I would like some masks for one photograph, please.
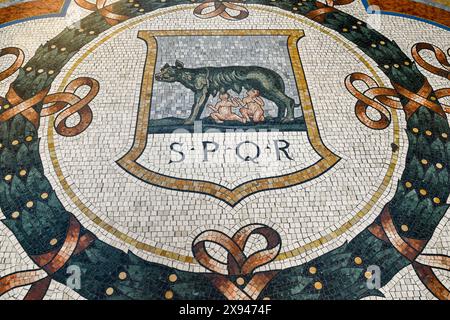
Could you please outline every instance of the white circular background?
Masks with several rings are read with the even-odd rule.
[[[169,13],[172,9],[165,10],[166,14],[149,19],[120,33],[104,43],[78,65],[70,79],[87,76],[97,79],[101,87],[99,94],[90,104],[94,114],[92,125],[79,136],[68,138],[55,135],[55,149],[64,176],[75,193],[91,211],[122,232],[142,242],[184,255],[191,255],[191,244],[194,237],[205,229],[218,229],[232,235],[235,230],[248,223],[264,223],[272,226],[282,235],[282,251],[291,250],[333,232],[358,213],[371,198],[382,182],[391,161],[393,136],[393,126],[381,131],[371,130],[359,122],[354,113],[355,100],[344,87],[344,77],[353,72],[371,73],[366,66],[342,45],[320,30],[330,31],[317,25],[315,29],[308,23],[281,15],[282,10],[260,10],[258,6],[250,6],[249,18],[237,23],[220,19],[220,28],[303,29],[306,36],[299,41],[300,54],[323,143],[343,160],[322,176],[299,186],[254,194],[233,208],[216,199],[206,195],[173,191],[155,187],[138,180],[115,164],[131,148],[136,123],[142,74],[146,57],[146,45],[136,36],[139,30],[171,29],[171,25],[193,29],[217,29],[217,19],[203,20],[193,17],[190,5],[186,10]],[[318,248],[311,250],[308,254],[273,263],[279,268],[294,265],[321,254],[351,238],[370,223],[393,194],[402,168],[397,165],[392,179],[371,211],[342,236]],[[103,240],[122,248],[129,247],[116,237],[87,219],[62,188],[52,166],[48,151],[44,151],[43,161],[53,185],[66,207]],[[177,265],[176,262],[133,249],[133,251],[150,260]],[[399,163],[403,163],[405,138],[400,131]],[[73,63],[69,63],[55,82],[55,89]],[[89,49],[83,48],[71,61],[75,61]],[[179,268],[198,268],[179,263]],[[47,148],[45,134],[41,150]],[[119,26],[109,30],[107,34],[113,33]],[[378,71],[379,76],[388,83],[386,78]],[[400,116],[400,128],[404,122]]]

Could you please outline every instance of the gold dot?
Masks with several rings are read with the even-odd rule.
[[[309,268],[309,273],[312,274],[316,274],[317,272],[317,268],[313,266]]]
[[[372,272],[368,271],[367,270],[364,274],[365,278],[370,279],[372,276]]]
[[[66,51],[66,48],[64,47],[59,50],[63,52]]]
[[[412,132],[417,133],[419,132],[419,129],[415,127],[412,129]]]
[[[114,288],[110,287],[106,289],[105,293],[109,296],[113,295],[114,291]]]
[[[3,144],[1,142],[0,145],[0,149],[3,148]]]
[[[7,109],[11,106],[9,104],[5,104],[3,107],[5,109]]]
[[[171,290],[169,290],[165,292],[165,298],[168,299],[172,299],[174,294],[173,293]]]
[[[352,29],[357,29],[357,26],[354,25],[353,27],[352,25]]]
[[[28,173],[27,172],[25,169],[23,169],[19,171],[19,175],[23,177],[24,176]]]
[[[293,10],[296,11],[299,9],[297,7],[293,7]]]
[[[27,136],[25,139],[25,141],[30,142],[34,139],[33,138],[32,136]]]
[[[96,32],[92,30],[88,32],[90,33],[88,34],[92,35]]]
[[[11,215],[13,219],[17,219],[20,215],[21,214],[17,211],[16,211],[11,214],[13,215]]]
[[[129,3],[133,3],[135,1],[133,0],[128,0]]]
[[[348,29],[347,28],[343,28],[342,31],[344,32],[348,32]]]
[[[425,133],[427,136],[431,136],[432,134],[433,133],[429,130],[426,130]]]
[[[384,67],[385,69],[389,69],[389,65],[384,65]]]
[[[10,143],[14,146],[15,146],[19,144],[19,141],[18,140],[14,140]]]
[[[80,33],[84,32],[84,29],[83,28],[79,28],[78,30]]]
[[[54,74],[54,70],[49,70],[48,73],[49,75],[53,75]]]
[[[244,285],[245,281],[242,277],[240,277],[236,279],[236,283],[239,285]]]
[[[392,65],[395,66],[393,67],[398,69],[400,66],[397,64]]]
[[[54,238],[50,240],[50,245],[55,246],[58,242],[59,241],[55,238]]]
[[[42,73],[44,72],[44,69],[38,69],[37,73],[41,74]]]
[[[26,207],[31,208],[34,206],[34,202],[33,201],[29,201],[26,203]]]
[[[363,25],[363,22],[361,21],[357,21],[358,26],[359,25]]]
[[[401,227],[401,229],[403,232],[407,232],[409,229],[410,228],[406,225],[404,223]]]
[[[428,163],[429,162],[425,159],[422,159],[421,162],[423,165],[427,165]]]
[[[404,64],[407,66],[411,65],[410,64],[410,62],[408,61],[404,61]]]
[[[5,176],[4,179],[6,181],[11,181],[12,180],[12,176],[13,175],[9,174]]]
[[[264,297],[263,300],[267,300],[266,301],[271,299],[269,298],[271,297]]]
[[[447,133],[442,133],[441,136],[445,139],[449,138],[448,137]]]
[[[27,67],[25,70],[28,72],[32,71],[33,68],[30,66],[31,67]]]
[[[177,275],[175,274],[171,274],[168,279],[169,279],[170,282],[176,282],[177,280]]]
[[[372,42],[371,47],[376,48],[377,46],[374,42],[373,44]]]
[[[433,201],[435,204],[440,204],[441,200],[437,197],[435,197],[434,196]]]
[[[141,6],[137,3],[133,5],[135,6],[133,7],[137,7]]]
[[[362,259],[359,257],[355,257],[354,262],[358,265],[362,264]]]
[[[427,191],[424,189],[420,189],[419,193],[423,196],[426,196],[427,195]]]
[[[385,45],[386,44],[385,41],[380,41],[381,46],[382,45]]]
[[[318,281],[314,283],[314,285],[315,289],[320,290],[324,287],[323,286],[321,282]]]
[[[127,277],[127,273],[125,272],[120,272],[119,275],[119,279],[121,280],[125,280]]]
[[[51,49],[55,49],[56,48],[56,44],[55,46],[54,44],[50,46]]]
[[[405,183],[405,185],[407,188],[411,188],[412,187],[412,183],[408,181]]]
[[[137,10],[140,12],[144,12],[145,10],[141,8],[142,9]]]
[[[438,169],[442,169],[443,167],[444,166],[440,163],[436,163],[436,168]]]
[[[433,96],[432,97],[431,95],[430,100],[435,101],[437,100],[437,98]]]
[[[45,200],[46,199],[47,199],[49,195],[48,194],[47,192],[43,192],[41,195],[41,198]]]

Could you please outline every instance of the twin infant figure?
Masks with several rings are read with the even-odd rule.
[[[214,107],[211,103],[208,107],[213,111],[210,115],[213,120],[217,123],[222,123],[225,121],[233,120],[245,123],[252,121],[256,123],[264,121],[264,102],[260,95],[259,90],[255,89],[247,90],[246,96],[242,99],[235,97],[231,97],[227,92],[219,94],[219,100]],[[231,109],[236,107],[241,107],[239,110],[241,116],[235,114]]]

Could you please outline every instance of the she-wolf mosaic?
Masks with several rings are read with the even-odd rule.
[[[80,299],[229,300],[450,299],[450,215],[448,211],[450,147],[448,114],[450,110],[450,5],[448,1],[270,0],[79,0],[31,1],[9,0],[0,2],[0,300]]]

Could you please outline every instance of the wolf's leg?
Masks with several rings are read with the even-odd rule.
[[[269,88],[268,92],[263,95],[263,97],[275,103],[277,107],[277,115],[276,119],[280,121],[285,118],[286,109],[288,108],[289,102],[283,92],[277,90],[273,90],[269,91],[270,90]]]
[[[288,102],[286,115],[285,118],[281,121],[288,122],[294,121],[294,113],[295,101],[291,98],[287,96],[284,94],[287,104]]]
[[[271,101],[273,101],[277,104],[278,108],[278,118],[283,122],[290,122],[294,120],[294,111],[295,101],[291,98],[287,96],[284,92],[279,91],[275,91],[273,94],[275,98]]]
[[[184,122],[184,124],[193,124],[195,120],[196,120],[200,117],[207,102],[209,96],[206,88],[205,88],[200,91],[196,91],[194,95],[194,102],[190,115]]]

